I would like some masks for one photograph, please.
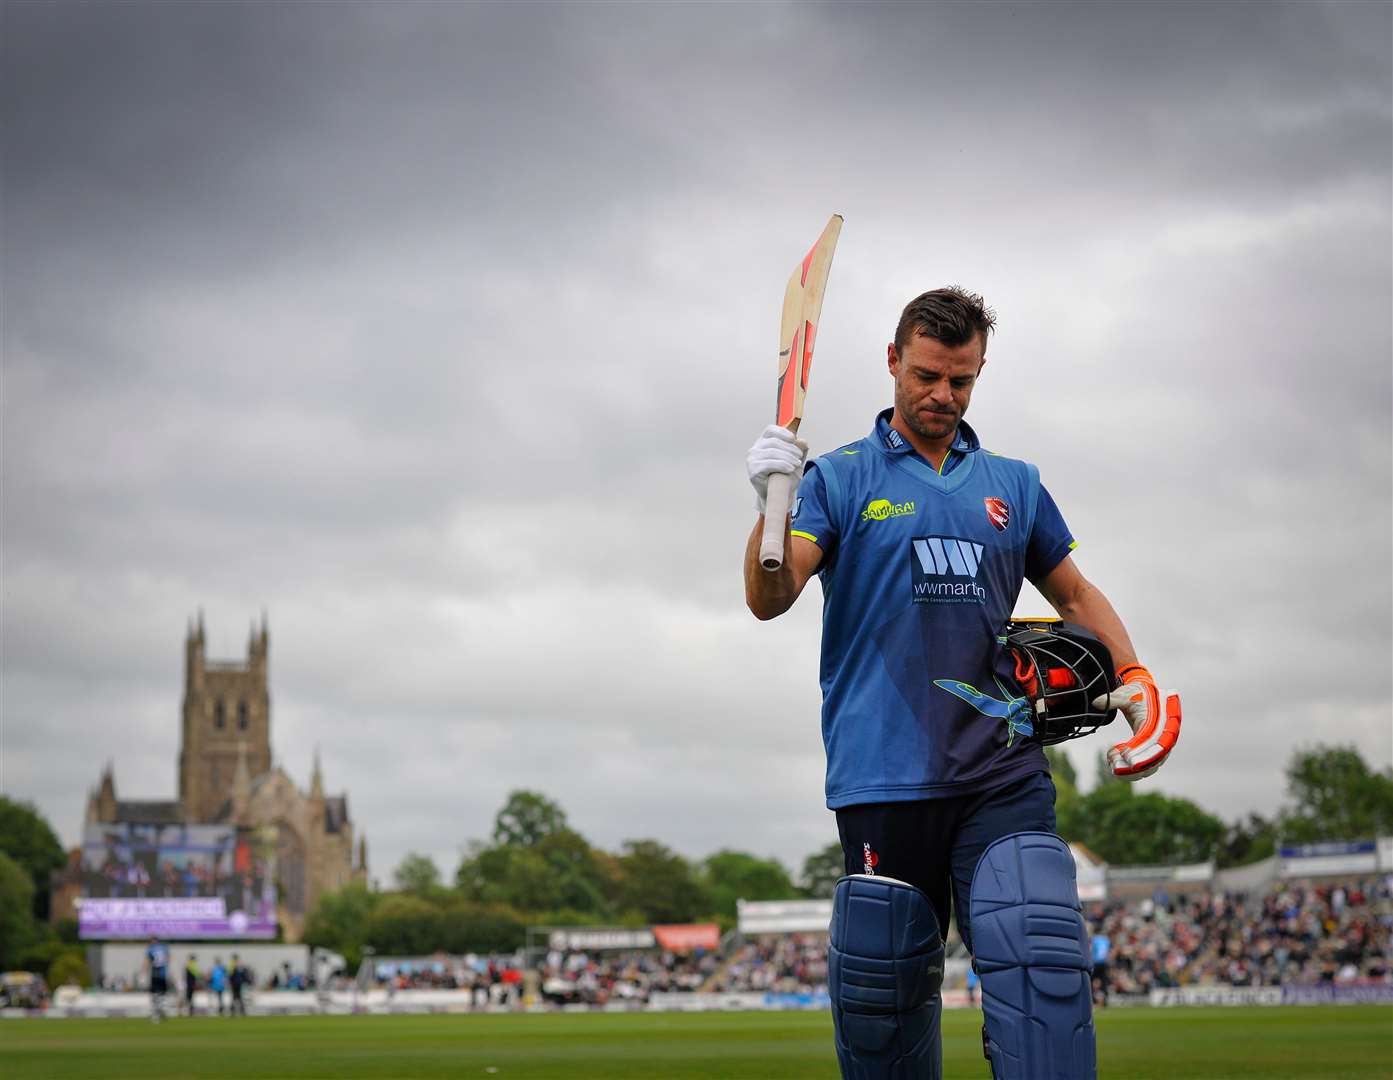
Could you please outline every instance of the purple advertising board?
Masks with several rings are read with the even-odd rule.
[[[151,936],[186,939],[270,939],[276,935],[275,829],[240,830],[232,826],[113,823],[86,827],[82,857],[82,898],[79,905],[79,937],[90,940],[147,938]]]

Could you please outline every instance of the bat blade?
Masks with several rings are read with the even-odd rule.
[[[842,216],[834,214],[809,252],[793,270],[786,287],[781,323],[776,404],[776,423],[796,432],[802,417],[816,332],[833,255],[843,222]]]
[[[801,422],[820,313],[833,255],[843,222],[841,215],[834,214],[811,249],[794,269],[786,286],[781,322],[776,399],[776,423],[796,433]],[[778,570],[783,564],[786,520],[794,486],[793,477],[776,473],[770,477],[760,552],[761,563],[766,570]]]

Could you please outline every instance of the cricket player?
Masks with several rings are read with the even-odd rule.
[[[164,998],[168,991],[169,948],[156,937],[151,935],[145,955],[145,965],[148,975],[148,980],[151,1003],[151,1018],[153,1023],[160,1023],[164,1014]]]
[[[766,427],[746,458],[759,512],[743,563],[747,604],[762,621],[787,612],[815,573],[824,593],[821,669],[827,806],[836,812],[847,872],[835,893],[829,970],[837,1053],[846,1080],[940,1077],[939,1014],[944,932],[951,909],[980,976],[987,1051],[995,1080],[1072,1080],[1096,1076],[1089,970],[1091,959],[1068,847],[1055,834],[1054,788],[1025,703],[1020,662],[1007,646],[1005,630],[1024,580],[1030,579],[1062,618],[1102,640],[1118,669],[1092,707],[1121,710],[1134,734],[1107,754],[1115,775],[1132,781],[1157,770],[1173,748],[1181,720],[1178,694],[1158,690],[1113,606],[1074,564],[1074,538],[1034,466],[986,451],[964,417],[982,371],[995,318],[980,297],[955,287],[926,292],[906,305],[887,353],[895,400],[864,437],[804,464],[806,448],[783,426]],[[804,472],[791,510],[784,565],[771,572],[759,564],[764,498],[770,474]],[[1129,519],[1147,513],[1137,499],[1124,505]]]

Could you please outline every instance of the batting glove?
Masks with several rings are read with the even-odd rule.
[[[1121,684],[1115,691],[1097,698],[1092,704],[1098,709],[1116,708],[1121,711],[1133,730],[1133,739],[1114,745],[1106,754],[1115,776],[1133,782],[1152,774],[1165,762],[1177,742],[1181,724],[1181,704],[1177,690],[1158,691],[1151,673],[1141,664],[1129,664],[1120,669],[1118,675]]]
[[[769,476],[774,473],[796,474],[802,465],[809,447],[784,426],[768,425],[747,453],[747,469],[749,480],[756,493],[756,509],[761,514],[765,512]]]

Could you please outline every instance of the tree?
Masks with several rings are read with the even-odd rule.
[[[639,912],[649,921],[657,923],[681,923],[711,912],[710,899],[687,861],[654,839],[626,841],[618,861],[622,876],[619,889],[619,908]]]
[[[26,869],[4,852],[0,850],[0,971],[18,967],[21,954],[35,939],[33,912],[34,885]]]
[[[737,900],[789,899],[799,895],[785,868],[775,860],[763,859],[741,852],[723,850],[707,858],[702,865],[705,886],[714,912],[734,918],[737,914]]]
[[[350,970],[355,970],[361,961],[363,945],[367,943],[367,927],[369,919],[382,899],[381,894],[370,891],[364,883],[355,882],[320,897],[306,921],[303,938],[306,944],[330,949],[343,955]]]
[[[420,897],[408,894],[392,894],[384,897],[367,920],[366,943],[372,945],[380,955],[425,955],[439,950],[445,937],[445,921],[441,909],[435,904]]]
[[[440,873],[438,867],[430,857],[413,851],[407,854],[394,872],[394,878],[399,889],[420,896],[428,896],[440,889]]]
[[[1251,812],[1246,820],[1241,819],[1228,826],[1219,844],[1216,854],[1217,865],[1221,868],[1245,865],[1262,860],[1274,854],[1276,849],[1277,827],[1276,823]]]
[[[1077,777],[1075,768],[1065,752],[1057,746],[1043,748],[1059,797],[1064,798],[1066,786],[1072,794],[1077,794]]]
[[[1101,787],[1108,784],[1118,784],[1130,792],[1132,782],[1123,780],[1114,773],[1111,765],[1108,761],[1105,751],[1099,750],[1095,756],[1095,769],[1096,787]]]
[[[456,902],[442,910],[444,934],[439,946],[450,953],[487,952],[510,952],[522,946],[526,939],[526,926],[514,913],[505,908]]]
[[[66,855],[51,827],[31,803],[21,803],[0,795],[0,852],[7,855],[26,871],[34,887],[32,909],[34,917],[42,922],[49,917],[50,874],[66,865]]]
[[[536,850],[546,861],[555,877],[560,908],[596,915],[608,914],[611,909],[611,899],[617,893],[619,874],[615,859],[594,850],[580,834],[570,828],[562,828],[548,835],[537,844]]]
[[[834,894],[836,883],[845,873],[845,862],[843,849],[840,842],[834,842],[805,858],[800,877],[800,885],[807,896],[814,898],[831,898]]]
[[[1134,794],[1131,783],[1102,783],[1087,795],[1056,807],[1059,834],[1067,840],[1079,841],[1107,861],[1117,864],[1172,864],[1204,861],[1212,856],[1224,832],[1224,824],[1189,800],[1156,794]]]
[[[1295,751],[1287,768],[1288,792],[1294,802],[1282,815],[1280,829],[1283,840],[1300,843],[1368,839],[1393,831],[1393,768],[1387,767],[1378,771],[1371,770],[1355,747],[1318,745],[1312,749]]]
[[[93,981],[88,966],[81,950],[68,947],[53,962],[47,970],[47,984],[52,990],[63,985],[74,984],[84,987],[91,986]]]
[[[528,847],[533,846],[546,837],[565,828],[567,824],[566,815],[559,805],[539,793],[517,789],[510,794],[504,806],[496,816],[493,838],[496,845]]]

